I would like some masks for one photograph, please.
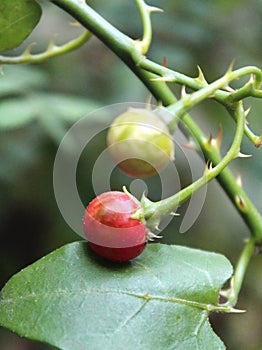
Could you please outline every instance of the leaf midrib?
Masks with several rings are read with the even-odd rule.
[[[83,289],[85,290],[65,291],[56,291],[41,293],[33,293],[15,297],[17,298],[12,298],[0,300],[0,310],[1,308],[1,304],[7,304],[20,302],[23,300],[39,298],[46,298],[56,296],[66,296],[70,297],[75,295],[86,294],[106,294],[104,295],[114,294],[123,295],[146,300],[147,302],[152,301],[167,302],[185,305],[209,311],[214,310],[218,310],[220,309],[219,305],[209,304],[177,297],[165,297],[157,295],[151,295],[147,293],[145,294],[133,293],[125,291],[103,290],[103,291],[95,289],[88,289],[90,290]]]

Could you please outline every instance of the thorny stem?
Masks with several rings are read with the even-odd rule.
[[[152,38],[152,29],[150,17],[151,12],[157,12],[155,11],[162,12],[162,10],[161,9],[149,6],[142,0],[136,0],[137,5],[140,11],[142,21],[143,25],[143,37],[141,41],[139,40],[135,42],[135,44],[140,51],[142,55],[146,54],[150,46]]]
[[[12,57],[0,56],[0,64],[10,64],[33,63],[39,63],[56,56],[68,53],[78,48],[88,41],[93,34],[87,30],[83,33],[77,38],[72,40],[65,44],[60,46],[55,45],[54,38],[51,39],[46,51],[42,53],[36,54],[31,54],[31,50],[35,43],[31,44],[26,49],[21,55],[16,57]]]
[[[148,202],[147,200],[145,211],[145,216],[148,220],[148,224],[150,228],[152,221],[153,227],[156,223],[159,224],[160,220],[168,215],[179,205],[186,201],[191,195],[207,183],[220,174],[223,169],[230,163],[230,161],[237,157],[240,150],[240,145],[242,140],[245,122],[245,114],[243,108],[242,103],[238,102],[234,112],[236,115],[237,122],[237,126],[234,139],[232,144],[229,150],[222,160],[220,160],[215,167],[212,168],[212,164],[207,165],[206,169],[202,177],[174,195],[158,202]],[[211,147],[211,143],[210,140],[206,140],[206,147]]]
[[[230,81],[237,79],[243,76],[250,75],[251,77],[248,83],[241,88],[235,91],[225,91],[228,90],[233,90],[226,86],[224,90],[218,89],[214,92],[213,98],[228,108],[233,103],[250,96],[260,98],[262,97],[262,90],[259,90],[262,79],[262,73],[260,69],[254,66],[248,66],[231,72],[231,75]],[[140,67],[148,71],[159,76],[153,80],[157,81],[168,82],[174,82],[186,86],[195,90],[199,90],[208,85],[201,70],[200,70],[198,78],[192,78],[185,75],[162,66],[145,58],[140,60]],[[259,147],[262,143],[262,135],[260,136],[254,135],[246,123],[245,128],[245,134],[256,147]],[[227,73],[231,71],[231,66]]]

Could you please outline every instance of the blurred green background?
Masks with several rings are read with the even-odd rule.
[[[4,66],[0,81],[0,276],[0,288],[16,272],[65,243],[80,239],[64,221],[57,207],[52,187],[53,163],[58,146],[67,129],[78,119],[97,108],[121,102],[145,102],[149,93],[133,74],[95,37],[89,43],[77,51],[51,60],[39,65]],[[209,82],[222,75],[234,58],[237,68],[247,65],[261,66],[262,62],[262,5],[261,1],[234,0],[192,1],[173,0],[157,1],[151,0],[150,4],[164,8],[164,14],[153,14],[153,44],[148,54],[149,58],[161,63],[163,56],[167,57],[169,67],[191,76],[197,76],[197,64],[202,68]],[[223,253],[235,264],[243,245],[243,241],[249,234],[247,228],[215,181],[209,185],[206,201],[200,216],[191,229],[183,234],[178,233],[182,218],[175,218],[164,232],[164,241]],[[212,326],[231,350],[262,350],[262,256],[255,256],[251,261],[237,308],[248,310],[244,315],[211,315]],[[51,36],[56,34],[56,42],[60,44],[75,37],[81,32],[81,28],[69,25],[73,19],[47,1],[40,1],[44,11],[41,21],[32,34],[21,47],[4,54],[17,55],[32,41],[38,42],[33,52],[44,50]],[[113,0],[109,2],[96,0],[87,2],[132,38],[140,38],[142,29],[139,14],[134,1],[126,0]],[[243,186],[262,212],[262,190],[261,181],[262,165],[261,150],[257,150],[245,138],[242,151],[253,154],[253,158],[234,161],[231,167],[234,173],[242,175]],[[234,132],[234,125],[220,105],[208,100],[193,110],[192,115],[200,124],[206,132],[216,135],[219,123],[223,124],[223,151],[229,146]],[[89,163],[81,162],[78,171],[78,187],[85,206],[93,197],[91,164],[96,160],[104,147],[104,133],[92,143],[92,152],[86,151],[89,157]],[[48,350],[52,347],[22,339],[0,328],[0,350]],[[247,106],[252,105],[249,121],[251,128],[258,134],[262,134],[261,111],[261,101],[248,99]],[[111,178],[112,189],[120,189],[124,185],[130,185],[132,180],[115,169]],[[190,171],[182,158],[178,157],[177,166],[183,186],[190,182]],[[157,197],[159,192],[159,177],[146,180],[150,198]],[[187,202],[180,210],[182,214],[187,207]]]

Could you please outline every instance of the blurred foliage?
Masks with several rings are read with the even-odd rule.
[[[87,45],[77,51],[36,66],[4,66],[0,81],[0,243],[0,286],[17,271],[61,245],[79,238],[65,223],[57,207],[52,188],[52,167],[57,148],[67,129],[79,118],[98,108],[112,103],[136,101],[145,102],[148,92],[132,73],[97,39],[93,38]],[[233,0],[161,1],[151,0],[150,4],[164,8],[164,14],[153,14],[154,37],[149,57],[158,62],[166,56],[170,67],[188,75],[196,76],[199,64],[209,81],[222,75],[232,60],[236,58],[236,67],[247,65],[261,66],[262,48],[261,44],[262,21],[262,5],[260,0]],[[186,234],[178,234],[181,218],[175,218],[164,232],[164,241],[220,252],[225,254],[234,264],[242,246],[242,241],[248,234],[248,230],[221,189],[214,182],[209,185],[206,201],[199,219]],[[240,298],[238,307],[249,310],[245,315],[213,315],[212,320],[214,328],[231,350],[257,350],[262,348],[262,296],[261,256],[253,258]],[[38,42],[34,52],[45,49],[51,36],[57,32],[56,41],[62,43],[75,37],[81,32],[81,28],[70,26],[71,17],[45,1],[40,1],[44,14],[38,26],[20,48],[5,53],[16,56],[31,42]],[[107,2],[100,0],[86,1],[120,29],[134,38],[141,36],[141,24],[135,1],[114,0]],[[262,211],[261,160],[261,150],[256,149],[245,139],[242,152],[254,154],[251,159],[237,160],[232,165],[233,173],[242,175],[244,187],[256,204]],[[234,124],[219,105],[210,100],[193,110],[192,114],[206,132],[216,135],[219,123],[223,125],[223,151],[230,145],[234,128]],[[91,167],[105,146],[103,133],[90,146],[90,150],[85,150],[89,158],[87,167],[84,154],[78,170],[78,187],[82,200],[87,204],[93,197]],[[21,339],[1,329],[0,338],[0,350],[30,350],[51,349],[47,346]],[[258,134],[262,132],[260,113],[262,101],[248,100],[252,107],[249,119],[250,125]],[[111,186],[119,190],[124,184],[132,186],[132,180],[115,169],[111,177]],[[190,181],[190,173],[187,165],[178,157],[176,165],[183,185]],[[145,182],[152,200],[158,195],[161,181],[157,176]],[[182,214],[186,209],[186,204],[180,210]]]

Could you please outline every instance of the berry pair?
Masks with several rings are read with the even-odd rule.
[[[128,193],[112,191],[100,195],[90,202],[85,212],[83,222],[83,226],[86,237],[92,250],[104,258],[113,261],[122,262],[130,260],[140,255],[146,246],[148,233],[145,221],[133,217],[136,212],[141,209],[141,203]],[[130,176],[141,178],[152,176],[164,168],[170,160],[174,159],[174,144],[166,126],[161,119],[156,116],[153,112],[145,109],[132,109],[127,111],[116,118],[111,125],[108,132],[107,139],[109,150],[116,163],[123,172]]]

